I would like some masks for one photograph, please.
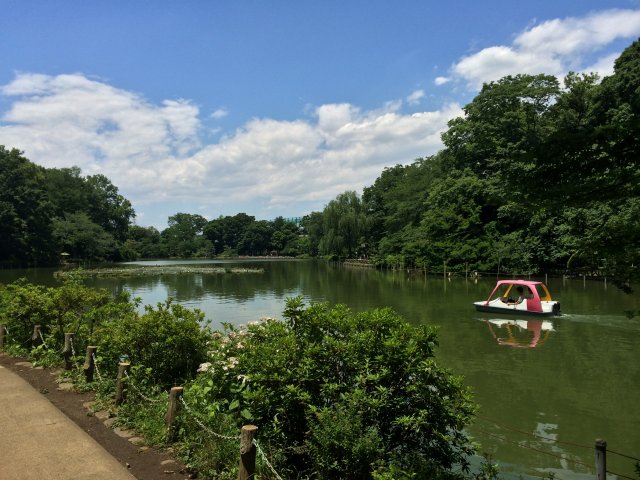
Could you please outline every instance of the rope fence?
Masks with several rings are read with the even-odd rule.
[[[250,425],[242,427],[240,435],[226,435],[214,431],[203,422],[196,411],[184,400],[182,387],[173,387],[170,392],[168,403],[167,412],[164,418],[169,441],[172,441],[175,435],[175,422],[180,411],[182,411],[204,431],[208,434],[221,440],[239,442],[240,446],[240,462],[239,479],[250,479],[255,475],[255,459],[257,453],[264,464],[278,480],[283,480],[274,468],[264,451],[255,438],[256,427]],[[157,404],[166,402],[166,400],[147,396],[136,384],[127,371],[131,363],[127,362],[120,362],[116,384],[116,405],[121,404],[125,398],[127,387],[131,387],[139,397],[150,403]],[[86,376],[89,371],[96,371],[99,383],[104,381],[98,365],[95,346],[88,346],[83,368]],[[69,349],[75,357],[72,336],[69,340]],[[182,405],[182,410],[177,406]]]
[[[154,399],[147,396],[143,393],[141,389],[137,387],[131,378],[126,370],[124,370],[124,375],[126,376],[127,380],[127,385],[129,385],[133,387],[133,388],[140,397],[146,401],[152,403],[162,403],[163,401],[159,399]]]
[[[596,461],[597,479],[604,478],[605,473],[618,476],[620,478],[630,480],[638,480],[638,479],[606,469],[606,454],[610,453],[636,462],[636,466],[640,466],[640,460],[636,457],[605,448],[607,443],[601,440],[596,440],[595,451],[596,449]],[[586,449],[593,450],[593,446],[550,438],[532,432],[528,432],[482,416],[478,416],[479,419],[499,427],[550,443],[575,447]],[[591,469],[593,466],[578,460],[569,458],[566,456],[532,447],[523,443],[504,438],[503,436],[490,432],[483,428],[479,428],[480,432],[488,436],[519,447],[556,458],[560,460],[565,461]]]
[[[253,443],[253,444],[256,448],[258,453],[261,457],[265,463],[278,480],[283,480],[281,476],[278,474],[269,461],[266,455],[256,440],[254,438]]]
[[[590,450],[593,450],[593,445],[588,445],[571,442],[567,441],[559,440],[547,437],[534,433],[521,430],[515,427],[510,426],[502,422],[487,418],[488,417],[476,416],[481,420],[495,425],[505,429],[535,438],[546,441],[546,442],[577,447]]]
[[[102,382],[102,376],[98,367],[98,362],[95,355],[95,352],[92,352],[91,354],[93,362],[93,364],[95,368],[95,370],[98,375],[99,382]]]
[[[568,461],[577,465],[580,465],[590,469],[593,468],[593,465],[589,465],[581,461],[572,459],[565,456],[560,455],[556,453],[550,452],[526,445],[522,443],[513,440],[507,439],[497,434],[481,429],[479,430],[486,435],[497,439],[501,441],[529,450],[557,458],[561,460]]]
[[[164,418],[169,442],[175,435],[175,420],[181,410],[206,433],[221,440],[239,442],[240,446],[240,461],[239,480],[250,479],[255,473],[255,464],[256,454],[277,480],[284,480],[277,472],[255,437],[259,428],[252,425],[243,426],[239,435],[226,435],[212,430],[201,418],[200,414],[186,402],[183,396],[183,387],[172,387],[169,393],[167,412]],[[151,398],[144,393],[142,388],[138,387],[127,371],[130,363],[120,361],[116,386],[116,406],[124,402],[129,387],[143,400],[156,405],[168,401],[162,398]],[[606,453],[636,462],[636,469],[640,469],[640,458],[607,448],[605,440],[596,440],[595,448],[596,458],[595,467],[597,479],[605,478],[608,473],[621,479],[634,480],[638,479],[606,469]],[[476,417],[488,425],[524,435],[530,438],[548,443],[569,446],[582,449],[593,450],[595,446],[548,437],[538,433],[525,431],[497,420],[481,416]],[[566,455],[548,451],[528,445],[524,442],[512,440],[479,426],[478,430],[484,435],[524,449],[552,457],[592,470],[594,466],[577,459],[571,458]],[[93,382],[93,371],[97,374],[98,382],[103,383],[104,379],[98,365],[97,346],[87,346],[83,370],[88,383]],[[75,367],[79,372],[78,356],[74,343],[74,333],[66,333],[65,344],[62,352],[65,359],[65,369],[69,370]],[[31,340],[34,348],[41,345],[49,349],[39,326],[35,326]],[[5,325],[0,325],[0,351],[4,348],[5,333],[9,336],[9,328]]]
[[[183,397],[180,397],[180,400],[186,411],[191,414],[191,418],[203,429],[208,433],[216,437],[224,440],[228,440],[239,441],[240,437],[239,435],[233,436],[224,435],[213,431],[209,428],[201,421],[193,410],[189,406],[185,401]]]

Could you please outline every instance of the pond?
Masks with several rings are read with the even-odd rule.
[[[606,439],[608,445],[607,470],[634,479],[634,461],[619,454],[640,458],[640,317],[629,318],[628,312],[640,310],[640,293],[624,294],[609,282],[578,279],[549,278],[547,284],[553,296],[561,301],[563,316],[543,320],[492,316],[475,312],[471,302],[485,299],[495,285],[495,278],[468,279],[463,276],[448,278],[403,272],[347,268],[316,261],[241,261],[176,262],[168,261],[136,262],[133,265],[210,264],[264,268],[262,274],[193,274],[89,279],[90,286],[106,288],[115,293],[125,290],[142,299],[143,304],[155,304],[171,297],[181,304],[202,310],[216,329],[222,321],[237,324],[269,316],[280,318],[286,298],[301,295],[306,302],[344,303],[355,311],[391,306],[413,324],[433,324],[439,327],[438,360],[464,378],[479,406],[477,418],[468,431],[479,445],[479,452],[489,454],[498,464],[503,478],[548,478],[550,473],[561,479],[594,479],[594,443],[596,438]],[[9,282],[23,275],[38,283],[53,284],[52,270],[41,269],[28,271],[0,270],[0,282]]]

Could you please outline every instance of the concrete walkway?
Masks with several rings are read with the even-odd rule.
[[[122,465],[85,432],[61,412],[41,394],[19,376],[0,365],[0,479],[5,480],[39,480],[43,479],[68,480],[133,480],[134,478]]]

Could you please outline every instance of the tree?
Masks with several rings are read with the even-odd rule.
[[[190,257],[197,253],[208,255],[212,252],[213,246],[202,235],[203,230],[208,223],[206,219],[200,215],[183,213],[178,213],[169,217],[168,222],[168,228],[162,231],[161,236],[170,256],[179,257]]]
[[[51,227],[52,207],[42,187],[44,180],[44,169],[34,164],[24,157],[17,149],[8,150],[0,144],[0,232],[0,263],[5,263],[23,265],[50,262],[57,257],[57,253],[53,247],[51,239]]]
[[[65,213],[73,213],[83,211],[87,212],[91,202],[90,197],[90,189],[85,178],[81,177],[81,172],[80,167],[45,169],[45,189],[54,210],[55,217],[63,218]]]
[[[255,217],[247,215],[246,213],[240,213],[234,216],[222,216],[207,223],[204,229],[204,236],[213,243],[216,255],[226,249],[238,252],[240,242],[247,228],[255,221]]]
[[[238,251],[240,254],[261,255],[267,254],[271,248],[271,240],[274,232],[272,223],[265,221],[257,221],[248,225],[244,231],[243,235],[238,245]]]
[[[86,181],[89,188],[89,196],[88,213],[92,220],[119,241],[124,241],[131,221],[135,216],[135,212],[130,202],[118,193],[118,188],[112,184],[110,180],[103,175],[94,175],[87,177]]]
[[[495,222],[495,210],[486,207],[487,181],[477,177],[469,168],[442,180],[433,187],[426,203],[427,208],[413,239],[408,245],[414,248],[413,256],[420,252],[423,266],[441,267],[443,260],[453,267],[464,268],[465,263],[474,268],[478,268],[478,262],[485,258],[489,247],[485,227]],[[408,259],[415,265],[416,257]],[[422,249],[415,249],[416,244],[422,245]]]
[[[167,255],[163,245],[160,232],[155,227],[144,227],[136,225],[129,226],[128,236],[123,248],[129,253],[124,257],[129,259],[142,258],[161,258]]]
[[[86,259],[106,259],[113,256],[116,245],[113,237],[98,225],[93,222],[86,213],[82,212],[66,214],[64,219],[57,218],[53,220],[53,236],[60,250],[71,253],[73,258]]]
[[[503,181],[509,181],[530,168],[531,163],[544,154],[543,144],[552,129],[546,115],[560,93],[558,81],[553,75],[518,75],[505,77],[495,82],[484,84],[479,94],[464,109],[465,117],[455,119],[449,122],[449,128],[442,137],[454,163],[452,167],[461,170],[468,168],[482,178],[497,178]]]
[[[365,242],[368,221],[360,197],[353,191],[347,191],[339,195],[327,205],[323,211],[323,228],[324,234],[320,242],[319,249],[322,254],[349,258],[353,258],[359,246]]]
[[[441,153],[432,157],[418,159],[408,166],[398,165],[385,169],[372,186],[364,188],[362,199],[369,223],[368,235],[366,241],[367,251],[371,250],[382,257],[392,254],[399,254],[405,241],[420,223],[431,187],[442,175],[442,166],[445,155]]]
[[[319,252],[319,245],[324,233],[323,228],[323,216],[322,212],[313,212],[305,216],[302,219],[301,225],[308,244],[308,249],[305,253],[312,256],[317,256]]]
[[[299,227],[294,223],[286,220],[280,216],[275,219],[272,223],[274,232],[271,238],[271,245],[273,249],[283,255],[296,256],[300,253],[298,242],[299,238]]]

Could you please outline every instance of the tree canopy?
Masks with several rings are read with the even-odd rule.
[[[362,201],[366,215],[364,236],[368,252],[379,264],[412,266],[431,269],[442,268],[444,262],[450,270],[472,269],[528,274],[544,271],[595,272],[614,277],[622,286],[639,277],[640,249],[639,196],[640,176],[640,42],[636,41],[616,60],[614,74],[600,81],[595,74],[568,74],[563,83],[548,75],[515,75],[485,84],[478,95],[464,108],[464,116],[451,120],[448,129],[442,136],[445,148],[433,156],[385,169],[372,186],[364,189]],[[325,229],[318,241],[323,254],[348,255],[335,241],[335,230]],[[339,196],[320,213],[326,221],[334,217]]]

